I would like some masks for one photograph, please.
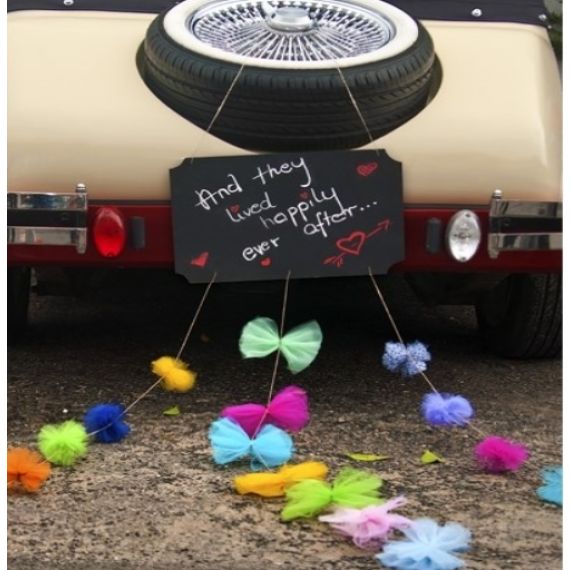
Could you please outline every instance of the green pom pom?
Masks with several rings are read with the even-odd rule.
[[[53,424],[44,426],[40,431],[38,437],[38,447],[44,457],[51,463],[58,465],[70,466],[78,459],[86,455],[87,451],[88,438],[86,430],[82,424],[73,420],[69,420],[57,425]]]

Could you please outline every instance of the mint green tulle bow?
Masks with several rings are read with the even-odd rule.
[[[244,358],[261,358],[269,355],[278,349],[287,361],[289,370],[295,374],[307,368],[315,359],[320,349],[322,341],[322,331],[316,320],[305,323],[296,327],[280,338],[278,327],[274,320],[266,317],[258,317],[245,325],[242,331],[239,344],[240,350]]]

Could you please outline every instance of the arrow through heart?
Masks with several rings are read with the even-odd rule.
[[[336,245],[339,250],[352,255],[358,256],[367,238],[367,236],[364,232],[360,231],[355,231],[347,237],[341,238],[336,241]]]

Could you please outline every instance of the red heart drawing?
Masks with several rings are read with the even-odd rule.
[[[208,252],[203,252],[197,257],[191,260],[190,264],[196,266],[200,267],[204,267],[206,264],[208,260],[209,254]]]
[[[365,242],[367,237],[365,233],[361,231],[355,231],[347,237],[338,239],[336,243],[337,248],[343,252],[358,256]]]
[[[378,165],[379,166],[377,162],[373,162],[366,164],[362,164],[357,167],[357,171],[359,175],[366,177],[368,176],[378,169]]]
[[[299,194],[300,198],[304,200],[309,198],[309,193],[305,191],[306,192],[302,192]]]
[[[239,212],[240,208],[240,206],[241,205],[237,204],[229,207],[229,208],[232,213],[236,213]]]
[[[260,261],[260,265],[264,267],[267,267],[271,265],[271,258],[265,258]]]

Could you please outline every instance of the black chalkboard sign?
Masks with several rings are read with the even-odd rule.
[[[176,272],[182,274],[192,283],[207,282],[216,270],[218,281],[242,281],[284,279],[289,269],[293,278],[326,277],[367,274],[369,265],[376,274],[384,273],[404,256],[404,243],[401,164],[393,160],[383,151],[335,151],[327,152],[268,154],[251,156],[186,159],[181,165],[171,170],[172,207]]]

